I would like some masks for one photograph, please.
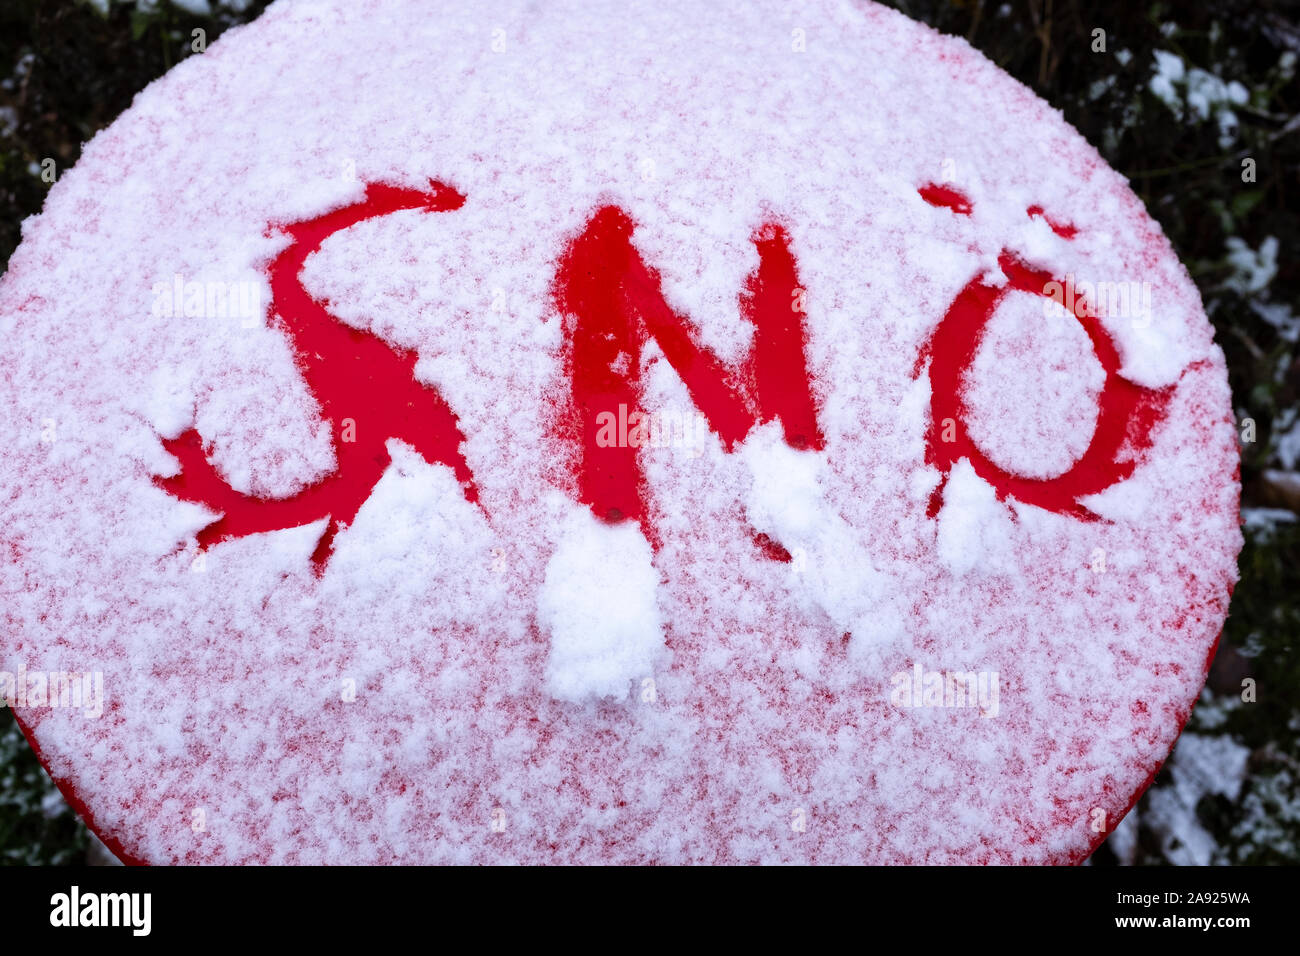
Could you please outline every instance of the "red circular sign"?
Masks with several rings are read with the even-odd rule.
[[[62,790],[123,859],[153,862],[1060,862],[1081,860],[1118,823],[1167,755],[1201,687],[1236,577],[1238,464],[1224,363],[1188,274],[1125,183],[1052,110],[964,44],[877,7],[653,4],[640,11],[428,11],[396,0],[360,10],[350,3],[281,4],[148,88],[54,188],[0,284],[4,415],[0,688]]]

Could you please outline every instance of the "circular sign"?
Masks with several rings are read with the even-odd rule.
[[[62,790],[123,859],[152,862],[1057,862],[1081,860],[1117,823],[1161,765],[1197,696],[1226,613],[1239,548],[1237,458],[1224,362],[1187,273],[1127,185],[1057,114],[966,45],[875,6],[663,3],[613,10],[478,4],[466,11],[338,2],[282,3],[150,86],[53,189],[0,284],[3,362],[0,689]]]

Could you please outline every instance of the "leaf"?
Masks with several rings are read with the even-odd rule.
[[[1263,198],[1264,194],[1263,190],[1249,190],[1236,194],[1231,201],[1231,211],[1234,219],[1241,220],[1247,216]]]

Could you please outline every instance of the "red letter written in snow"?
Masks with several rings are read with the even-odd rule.
[[[193,429],[163,444],[181,463],[179,474],[156,483],[181,499],[201,504],[222,516],[199,532],[198,543],[202,549],[227,538],[305,525],[326,517],[330,518],[312,559],[322,571],[340,524],[350,523],[391,461],[385,445],[390,437],[408,442],[429,461],[452,467],[470,501],[477,501],[477,492],[460,446],[463,439],[453,412],[437,391],[416,381],[413,371],[418,355],[342,323],[304,289],[300,276],[305,261],[328,237],[361,221],[407,209],[446,211],[461,208],[465,197],[435,182],[431,193],[371,184],[362,202],[284,229],[294,242],[274,260],[269,273],[273,313],[293,344],[298,367],[332,430],[338,466],[332,474],[290,498],[268,499],[243,494],[230,487],[205,457],[203,439]],[[355,427],[355,441],[341,440],[342,421],[351,418]]]
[[[637,520],[653,542],[654,534],[646,525],[646,487],[637,449],[621,442],[611,446],[597,441],[601,413],[644,412],[639,378],[644,345],[652,337],[685,385],[694,403],[730,451],[757,424],[779,419],[791,447],[821,449],[824,441],[818,427],[805,356],[806,336],[796,266],[785,231],[777,225],[765,225],[753,238],[761,262],[740,295],[741,312],[754,324],[754,340],[747,358],[737,367],[729,367],[693,340],[687,319],[673,311],[663,298],[658,275],[647,267],[631,243],[632,221],[619,209],[610,205],[599,210],[565,252],[553,290],[570,344],[571,394],[566,433],[579,447],[578,489],[580,500],[604,521]]]

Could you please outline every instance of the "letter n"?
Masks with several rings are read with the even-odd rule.
[[[820,450],[823,446],[806,362],[803,312],[792,310],[789,303],[800,285],[786,232],[778,225],[766,224],[752,236],[761,261],[739,296],[740,311],[755,327],[750,353],[733,368],[697,344],[690,321],[672,310],[663,297],[659,275],[644,263],[631,242],[633,223],[619,207],[607,206],[600,209],[562,256],[554,287],[555,302],[563,318],[571,389],[563,433],[577,445],[576,467],[578,499],[606,521],[636,520],[644,526],[646,489],[637,447],[609,447],[599,440],[601,411],[627,406],[629,414],[643,412],[640,373],[644,344],[652,338],[684,383],[692,400],[729,452],[756,424],[780,420],[786,442],[795,448]]]

